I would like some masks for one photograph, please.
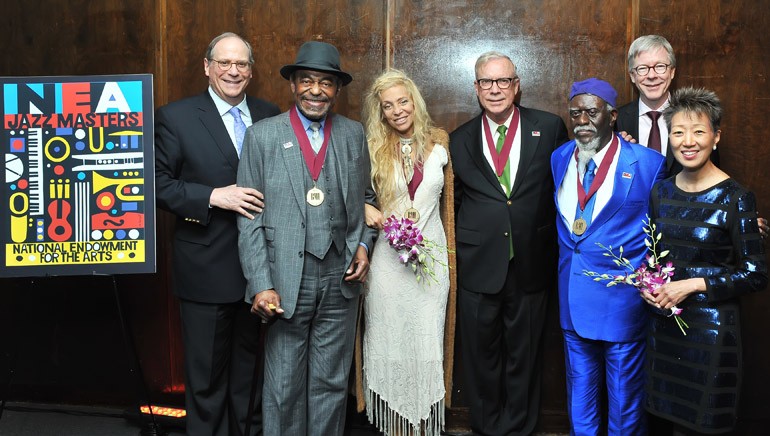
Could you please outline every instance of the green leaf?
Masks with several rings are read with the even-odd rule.
[[[659,258],[662,258],[668,255],[669,254],[669,250],[664,250],[659,256]]]

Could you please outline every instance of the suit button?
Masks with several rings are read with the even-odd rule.
[[[504,236],[507,237],[509,236],[509,233],[508,232],[504,232]]]
[[[299,252],[298,255],[299,258],[302,258],[303,256],[303,252]]]
[[[574,251],[575,254],[580,254],[580,249],[576,248]]]
[[[508,200],[507,203],[507,205],[510,205],[508,206],[512,205],[512,201],[510,200]]]
[[[301,223],[301,228],[305,229],[303,228],[305,228],[305,224],[303,223]]]

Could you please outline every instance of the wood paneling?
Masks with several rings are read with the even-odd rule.
[[[609,81],[619,91],[619,105],[637,97],[626,70],[627,45],[640,34],[659,33],[671,40],[677,55],[678,65],[675,86],[696,85],[714,89],[723,100],[725,111],[720,148],[724,169],[756,193],[762,215],[770,215],[770,188],[761,182],[770,159],[762,131],[769,117],[768,58],[770,17],[763,2],[737,1],[593,0],[577,3],[560,0],[253,0],[225,0],[214,2],[187,0],[150,0],[34,1],[3,3],[0,75],[34,75],[154,73],[156,106],[202,92],[208,84],[202,67],[205,48],[212,37],[229,30],[245,36],[254,47],[255,67],[248,93],[277,103],[285,111],[293,103],[288,84],[278,73],[281,66],[293,62],[299,45],[308,39],[334,43],[341,52],[343,66],[355,79],[339,96],[336,112],[359,120],[363,95],[373,78],[389,65],[407,71],[422,89],[435,122],[450,131],[480,112],[473,89],[475,57],[493,49],[508,54],[517,65],[522,84],[521,104],[566,116],[566,96],[573,81],[595,76]],[[34,350],[35,344],[50,348],[52,332],[66,333],[65,346],[83,341],[110,354],[114,367],[95,375],[122,374],[125,362],[119,347],[101,347],[102,335],[87,335],[85,326],[72,322],[60,308],[84,319],[97,330],[115,331],[111,284],[90,278],[47,279],[32,286],[25,280],[1,281],[0,314],[4,326],[22,336],[41,371],[60,368],[59,356],[46,348]],[[173,392],[183,383],[176,302],[170,293],[170,236],[174,225],[170,214],[158,213],[158,274],[118,278],[118,282],[150,387],[157,392]],[[745,380],[742,411],[742,430],[755,433],[770,426],[770,414],[763,394],[770,389],[770,380],[763,374],[770,365],[770,353],[761,334],[769,330],[770,293],[744,297]],[[565,429],[564,368],[554,289],[547,321],[541,430]],[[61,378],[41,378],[37,385],[29,367],[16,381],[35,384],[39,396],[53,398]],[[16,311],[35,313],[38,300],[43,308],[30,333],[8,322]],[[462,371],[455,369],[455,403],[463,412]],[[10,338],[5,334],[0,343],[7,351]],[[61,376],[83,376],[79,370]]]

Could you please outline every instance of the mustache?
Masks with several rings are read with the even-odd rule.
[[[593,133],[597,133],[597,129],[593,126],[587,125],[580,125],[582,126],[577,126],[573,128],[573,133],[576,134],[579,132],[584,131],[588,131]]]

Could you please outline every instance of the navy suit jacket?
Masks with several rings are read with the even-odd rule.
[[[629,272],[614,264],[611,257],[604,256],[605,250],[599,247],[597,243],[618,248],[623,245],[625,257],[636,267],[640,265],[647,252],[644,242],[643,221],[648,213],[650,195],[653,185],[665,175],[665,161],[661,154],[642,146],[626,142],[620,139],[620,152],[614,179],[614,190],[608,202],[580,237],[574,239],[561,214],[575,214],[575,209],[563,211],[558,207],[558,188],[562,183],[576,146],[574,140],[565,144],[553,153],[551,163],[555,186],[554,199],[557,205],[556,227],[558,232],[559,252],[558,270],[560,321],[562,329],[574,331],[583,338],[613,342],[637,341],[644,338],[647,318],[646,305],[635,287],[625,285],[607,287],[605,282],[597,282],[583,274],[585,270],[616,275]]]
[[[203,94],[171,103],[158,109],[155,116],[156,196],[158,206],[176,215],[173,254],[174,291],[179,298],[206,303],[230,303],[244,300],[246,283],[239,260],[237,247],[238,235],[235,212],[208,207],[212,189],[235,184],[239,160],[233,143],[207,89]],[[281,113],[276,105],[256,98],[246,97],[253,122]]]

